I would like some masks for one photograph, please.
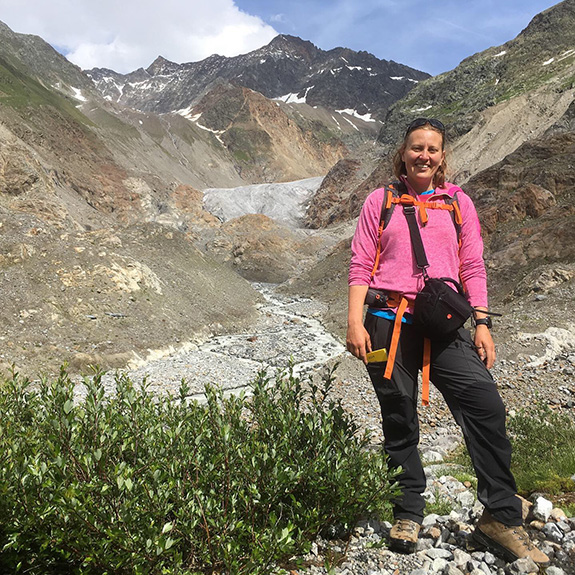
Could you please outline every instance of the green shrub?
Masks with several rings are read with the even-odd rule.
[[[508,419],[508,429],[513,448],[513,463],[512,468],[520,492],[529,494],[538,490],[553,495],[575,490],[575,483],[572,478],[575,473],[575,421],[569,414],[552,411],[547,405],[539,404],[530,409],[524,409]]]
[[[186,384],[182,383],[178,397],[156,396],[122,376],[116,377],[114,394],[106,391],[99,372],[84,381],[87,393],[82,402],[74,399],[74,385],[63,368],[57,381],[32,385],[15,374],[0,390],[0,572],[50,574],[109,574],[270,573],[274,564],[306,551],[319,532],[335,524],[351,527],[360,517],[381,512],[397,491],[383,454],[365,449],[369,441],[339,403],[330,399],[331,372],[320,387],[305,385],[290,373],[279,375],[273,383],[263,371],[252,384],[252,397],[226,397],[215,387],[206,388],[207,403],[190,402]]]
[[[569,413],[554,412],[547,405],[540,403],[528,408],[523,409],[507,420],[507,429],[513,449],[511,469],[515,477],[519,493],[526,497],[535,492],[542,492],[551,496],[575,491],[575,482],[572,478],[575,473],[575,421]],[[454,453],[451,461],[461,465],[471,473],[474,473],[471,460],[463,444]]]

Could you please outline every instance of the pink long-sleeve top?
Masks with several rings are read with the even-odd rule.
[[[461,245],[459,249],[457,234],[450,211],[438,209],[427,209],[428,221],[423,227],[416,209],[422,239],[429,264],[427,269],[429,277],[448,277],[461,280],[471,305],[475,307],[487,307],[487,285],[480,225],[475,207],[470,197],[455,185],[446,183],[444,188],[436,188],[433,193],[418,196],[405,181],[410,195],[422,201],[443,201],[446,196],[452,196],[456,193],[462,216]],[[412,300],[424,285],[423,276],[416,263],[411,244],[408,224],[401,205],[396,205],[390,220],[381,237],[381,254],[378,268],[370,282],[371,273],[376,255],[377,235],[382,204],[386,191],[382,188],[374,191],[367,197],[361,211],[351,246],[352,252],[348,281],[349,285],[367,285],[379,289],[399,292]]]

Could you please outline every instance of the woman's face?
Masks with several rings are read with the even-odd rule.
[[[443,135],[434,130],[423,127],[414,130],[409,134],[406,143],[405,149],[401,157],[405,164],[407,179],[410,184],[417,193],[421,193],[429,190],[433,188],[433,179],[445,156],[443,148]]]

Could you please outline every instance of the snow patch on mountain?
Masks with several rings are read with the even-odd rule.
[[[204,208],[219,219],[225,221],[248,214],[263,214],[277,221],[295,228],[302,227],[302,222],[310,199],[322,183],[324,177],[315,177],[292,182],[249,185],[235,188],[211,188],[203,190],[204,196]]]
[[[340,110],[336,110],[334,111],[340,114],[347,114],[354,117],[366,122],[374,122],[378,121],[373,118],[372,117],[370,113],[363,114],[359,114],[356,110],[352,109],[344,109]]]
[[[73,92],[73,97],[77,100],[84,102],[88,101],[86,97],[83,94],[81,89],[73,87],[70,88]]]
[[[314,88],[314,85],[306,88],[304,96],[300,98],[297,93],[291,93],[281,96],[277,98],[272,98],[275,100],[282,101],[286,103],[307,103],[307,95],[310,90]]]

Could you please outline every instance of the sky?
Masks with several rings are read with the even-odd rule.
[[[553,0],[383,0],[26,0],[0,0],[0,19],[15,32],[38,35],[83,69],[99,67],[126,73],[141,67],[146,68],[159,56],[178,63],[199,61],[213,54],[233,56],[251,51],[267,44],[278,34],[290,34],[310,41],[323,50],[341,47],[370,52],[380,59],[391,60],[434,75],[453,69],[465,58],[493,46],[498,46],[516,37],[538,13],[556,4]]]

